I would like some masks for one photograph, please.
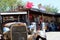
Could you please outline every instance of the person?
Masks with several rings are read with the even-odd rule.
[[[46,29],[45,30],[46,26],[44,20],[41,24],[42,28],[41,30],[37,30],[37,32],[38,36],[37,36],[36,40],[43,39],[41,40],[46,40],[46,33],[45,31]]]
[[[3,38],[2,36],[3,36],[0,30],[0,40],[4,39]]]
[[[36,33],[36,23],[34,22],[32,22],[31,25],[27,26],[29,27],[32,32],[33,30],[32,34],[34,34],[35,31]]]
[[[57,27],[57,31],[60,31],[60,24],[58,24]]]
[[[3,27],[3,33],[5,33],[11,30],[7,27]]]
[[[49,31],[55,31],[57,28],[54,22],[52,21],[48,24],[49,26]]]
[[[27,30],[29,35],[31,34],[30,28],[27,29],[29,30]]]
[[[38,29],[37,34],[36,40],[41,40],[39,39],[43,40],[47,40],[46,39],[44,31],[39,30]]]
[[[7,27],[3,27],[3,39],[6,40],[8,39],[7,35],[8,37],[8,32],[11,30]]]
[[[36,39],[37,40],[46,40],[46,38],[44,38],[39,35],[38,35]]]

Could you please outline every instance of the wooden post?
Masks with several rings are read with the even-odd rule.
[[[28,26],[30,24],[29,15],[29,9],[28,12]]]
[[[4,36],[3,35],[3,30],[2,21],[2,17],[0,13],[0,31],[1,35],[0,33],[1,36],[0,37]],[[2,40],[2,38],[0,39],[1,40]]]
[[[20,22],[20,15],[18,15],[18,22]]]
[[[42,13],[42,19],[44,22],[44,15]]]

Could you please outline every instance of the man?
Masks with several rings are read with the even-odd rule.
[[[31,31],[33,30],[32,34],[34,34],[36,31],[36,23],[34,22],[33,21],[29,27]]]
[[[44,31],[40,30],[39,31],[38,29],[37,34],[36,40],[46,40],[46,36]]]

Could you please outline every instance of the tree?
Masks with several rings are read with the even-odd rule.
[[[46,11],[46,12],[50,12],[57,13],[58,11],[58,9],[52,6],[48,5],[46,7],[45,5]]]
[[[22,0],[0,0],[0,12],[3,12],[8,11],[17,7],[18,3],[20,6],[22,4]]]

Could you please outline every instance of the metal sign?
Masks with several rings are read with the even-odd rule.
[[[27,12],[7,12],[5,13],[1,13],[1,15],[11,15],[22,14],[27,14]]]

